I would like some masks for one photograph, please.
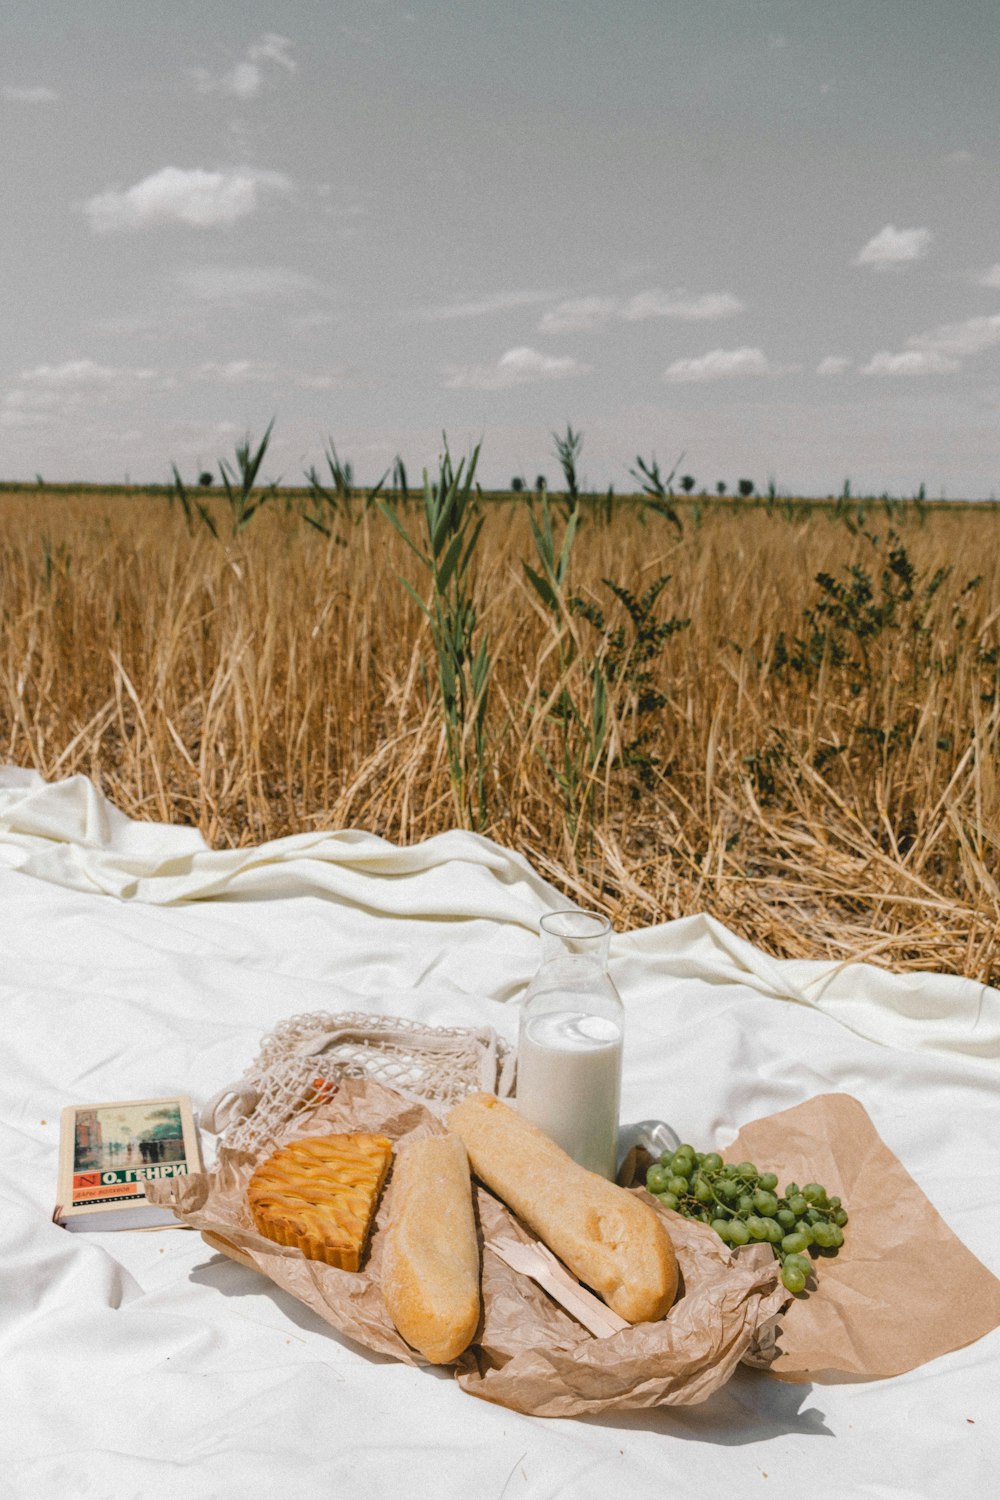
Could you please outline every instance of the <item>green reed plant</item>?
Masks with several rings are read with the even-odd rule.
[[[661,475],[658,463],[654,455],[647,464],[640,455],[636,457],[636,467],[629,470],[630,475],[638,482],[645,498],[645,508],[661,516],[674,526],[679,536],[683,534],[683,524],[673,504],[672,482],[677,469],[684,456],[682,452],[670,472],[666,476]]]
[[[235,448],[235,464],[220,459],[219,466],[225,498],[229,508],[232,538],[242,533],[266,503],[274,499],[277,491],[277,481],[272,481],[262,492],[257,489],[258,476],[269,444],[274,424],[273,417],[256,449],[249,434]],[[191,500],[175,462],[172,466],[173,483],[169,498],[179,500],[190,532],[196,513],[215,539],[219,539],[218,527],[210,510],[203,502]]]
[[[558,675],[553,692],[544,700],[543,715],[555,729],[559,746],[555,760],[540,743],[539,752],[561,794],[572,838],[575,842],[591,811],[594,779],[607,739],[607,683],[600,658],[595,656],[587,671],[591,701],[588,709],[571,687],[578,651],[567,590],[570,562],[581,518],[578,506],[569,510],[564,520],[561,537],[557,536],[547,495],[541,494],[540,519],[528,512],[538,567],[522,562],[524,573],[547,611],[555,638]]]
[[[557,433],[552,433],[556,456],[563,471],[565,486],[563,505],[567,522],[575,515],[579,508],[580,494],[577,470],[577,461],[582,450],[583,438],[582,433],[574,431],[568,423],[565,436],[561,438]]]
[[[214,520],[208,508],[203,502],[196,500],[192,501],[175,462],[172,466],[172,485],[168,495],[168,503],[172,506],[175,499],[179,501],[185,520],[186,528],[190,534],[194,528],[195,515],[197,515],[214,537],[218,540],[218,531]]]
[[[275,497],[278,481],[272,481],[262,493],[256,489],[259,472],[271,438],[274,422],[273,417],[255,449],[249,434],[236,446],[234,466],[222,459],[219,463],[220,475],[230,512],[232,531],[234,537],[246,529],[252,519],[266,503]]]
[[[311,510],[302,511],[303,519],[315,529],[341,546],[347,546],[347,538],[337,526],[345,527],[357,524],[359,492],[355,488],[353,467],[350,462],[341,460],[331,436],[324,454],[330,477],[330,483],[323,482],[314,464],[306,472]],[[375,486],[364,493],[363,508],[367,511],[376,501],[390,473],[387,469]]]
[[[423,471],[423,540],[415,541],[396,512],[382,500],[378,502],[380,511],[402,537],[430,576],[430,598],[424,601],[404,578],[400,580],[427,620],[436,654],[437,678],[444,723],[451,783],[462,819],[481,829],[487,821],[486,765],[487,761],[486,720],[491,663],[487,635],[481,631],[477,608],[474,558],[483,523],[474,477],[480,449],[454,467],[445,439],[438,477],[433,480]]]

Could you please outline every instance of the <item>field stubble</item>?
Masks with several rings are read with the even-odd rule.
[[[855,512],[707,503],[682,511],[682,531],[635,503],[584,506],[561,608],[547,610],[522,566],[535,558],[526,499],[488,503],[471,573],[491,661],[480,829],[521,853],[574,900],[606,911],[621,929],[704,911],[777,956],[868,960],[898,969],[942,970],[1000,981],[1000,789],[995,758],[1000,707],[1000,514],[992,507]],[[358,508],[340,533],[327,537],[303,524],[294,502],[278,498],[232,539],[189,527],[163,497],[35,494],[0,495],[0,757],[54,778],[84,772],[129,816],[196,824],[214,847],[240,846],[296,832],[355,826],[408,843],[469,820],[452,775],[428,623],[398,579],[427,592],[415,554],[377,509]],[[677,622],[642,653],[634,619],[604,579],[627,589],[634,603],[667,574],[645,615]],[[598,752],[581,757],[579,741],[599,707],[608,725]],[[571,787],[558,773],[567,748],[582,772]],[[606,707],[595,703],[595,661],[605,664]]]

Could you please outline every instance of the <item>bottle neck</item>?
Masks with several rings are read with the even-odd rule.
[[[607,918],[595,914],[572,910],[546,914],[540,921],[541,949],[542,966],[556,965],[570,969],[575,972],[589,971],[606,972],[610,947],[611,925]]]

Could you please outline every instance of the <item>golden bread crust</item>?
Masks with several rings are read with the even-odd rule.
[[[395,1160],[381,1266],[381,1288],[388,1312],[401,1336],[434,1364],[446,1363],[457,1358],[471,1342],[480,1320],[480,1261],[468,1159],[461,1141],[454,1134],[418,1138],[401,1144]]]
[[[279,1149],[254,1170],[247,1191],[249,1208],[257,1230],[271,1241],[299,1249],[303,1255],[342,1270],[358,1271],[379,1196],[392,1156],[392,1143],[384,1136],[360,1132],[299,1139]]]
[[[478,1093],[459,1102],[450,1112],[447,1126],[464,1141],[474,1173],[525,1222],[580,1281],[598,1293],[613,1310],[632,1324],[660,1319],[672,1305],[678,1286],[678,1268],[672,1243],[660,1217],[653,1207],[625,1189],[580,1167],[546,1135],[492,1095]]]

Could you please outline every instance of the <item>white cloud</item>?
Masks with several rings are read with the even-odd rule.
[[[290,53],[292,43],[289,39],[274,33],[264,33],[248,50],[248,57],[253,61],[273,61],[292,73],[296,70],[296,64]]]
[[[415,316],[422,321],[445,321],[477,317],[549,300],[554,294],[550,291],[526,290],[515,290],[490,294],[439,305],[423,307],[416,310]]]
[[[42,425],[64,408],[79,403],[80,397],[75,393],[70,393],[49,389],[17,389],[10,390],[5,396],[0,417],[0,425],[10,429],[37,427]]]
[[[6,404],[0,412],[0,428],[15,430],[30,428],[36,428],[45,424],[47,415],[37,412],[9,408]]]
[[[981,286],[993,289],[1000,289],[1000,261],[984,272],[977,279],[977,284]]]
[[[733,315],[743,310],[743,304],[732,294],[726,292],[691,295],[683,288],[666,291],[657,287],[634,294],[631,298],[592,296],[564,301],[546,313],[539,322],[539,331],[546,333],[589,332],[604,325],[613,318],[631,322],[659,318],[670,318],[688,321],[713,320]]]
[[[237,359],[223,362],[207,361],[190,372],[190,378],[196,381],[206,381],[226,385],[235,385],[270,382],[279,383],[306,391],[323,391],[350,387],[357,383],[348,371],[341,369],[329,369],[316,372],[294,370],[269,362],[246,359]]]
[[[240,359],[226,362],[207,361],[200,366],[193,372],[194,379],[215,381],[228,384],[241,384],[268,380],[274,378],[276,371],[274,364],[246,359]]]
[[[959,371],[961,359],[1000,346],[1000,314],[974,317],[958,323],[941,325],[908,338],[906,349],[899,352],[879,351],[861,370],[861,374],[878,376],[951,374]]]
[[[546,355],[526,346],[519,346],[506,351],[493,366],[446,367],[445,387],[453,389],[499,390],[541,381],[582,375],[588,373],[591,367],[567,356],[559,357]]]
[[[1000,314],[970,318],[959,323],[942,325],[923,333],[915,335],[907,340],[908,345],[916,349],[961,357],[975,354],[1000,344]]]
[[[842,356],[828,356],[820,361],[816,371],[817,375],[825,377],[837,376],[843,373],[850,367],[852,362],[850,358]]]
[[[3,98],[11,102],[33,104],[42,104],[56,101],[59,97],[55,90],[46,86],[23,86],[5,85],[0,92]]]
[[[184,169],[167,166],[124,190],[109,190],[88,199],[83,208],[95,233],[103,233],[140,228],[154,224],[179,223],[198,228],[230,225],[254,212],[264,191],[284,192],[291,189],[291,181],[282,174],[253,168],[209,171],[200,168]]]
[[[707,293],[699,295],[689,295],[684,288],[666,292],[656,288],[635,295],[624,304],[620,316],[629,321],[645,320],[649,318],[662,317],[690,321],[713,320],[730,316],[743,311],[743,303],[729,293]]]
[[[296,64],[290,53],[292,41],[273,33],[266,33],[249,47],[243,57],[231,69],[217,77],[203,67],[189,70],[200,93],[223,93],[242,100],[249,100],[259,96],[265,84],[265,64],[272,63],[290,72],[295,72]]]
[[[884,269],[913,262],[922,258],[927,254],[932,237],[931,231],[925,228],[896,229],[894,225],[888,224],[863,246],[852,263],[857,266],[870,266],[876,269]]]
[[[336,369],[324,372],[295,374],[292,378],[293,383],[298,389],[322,391],[350,388],[358,383],[355,377],[346,369]]]
[[[106,366],[88,358],[66,360],[59,364],[41,364],[22,371],[19,377],[20,385],[6,393],[0,413],[0,425],[10,429],[36,427],[50,420],[63,417],[75,411],[126,399],[138,382],[146,389],[163,387],[160,372],[150,368]]]
[[[182,267],[174,273],[174,282],[196,300],[209,303],[234,306],[257,301],[285,301],[307,296],[321,295],[327,290],[317,279],[287,267],[247,265],[205,264]]]
[[[538,326],[540,333],[588,332],[604,325],[615,313],[619,305],[619,299],[597,296],[566,300],[544,314]]]
[[[3,397],[5,407],[26,412],[42,412],[49,411],[59,406],[64,401],[64,392],[52,389],[28,389],[14,388]]]
[[[876,353],[868,363],[861,368],[861,374],[868,376],[913,376],[954,373],[961,367],[957,361],[940,353],[916,349],[910,349],[896,353],[881,351]]]
[[[67,361],[57,365],[43,364],[21,372],[20,381],[54,390],[81,389],[107,386],[123,379],[151,380],[157,377],[158,371],[146,368],[129,368],[105,366],[87,358]]]
[[[662,379],[672,383],[692,383],[747,376],[762,376],[776,373],[760,348],[742,347],[732,350],[715,349],[700,357],[680,359],[676,360],[665,370]]]

